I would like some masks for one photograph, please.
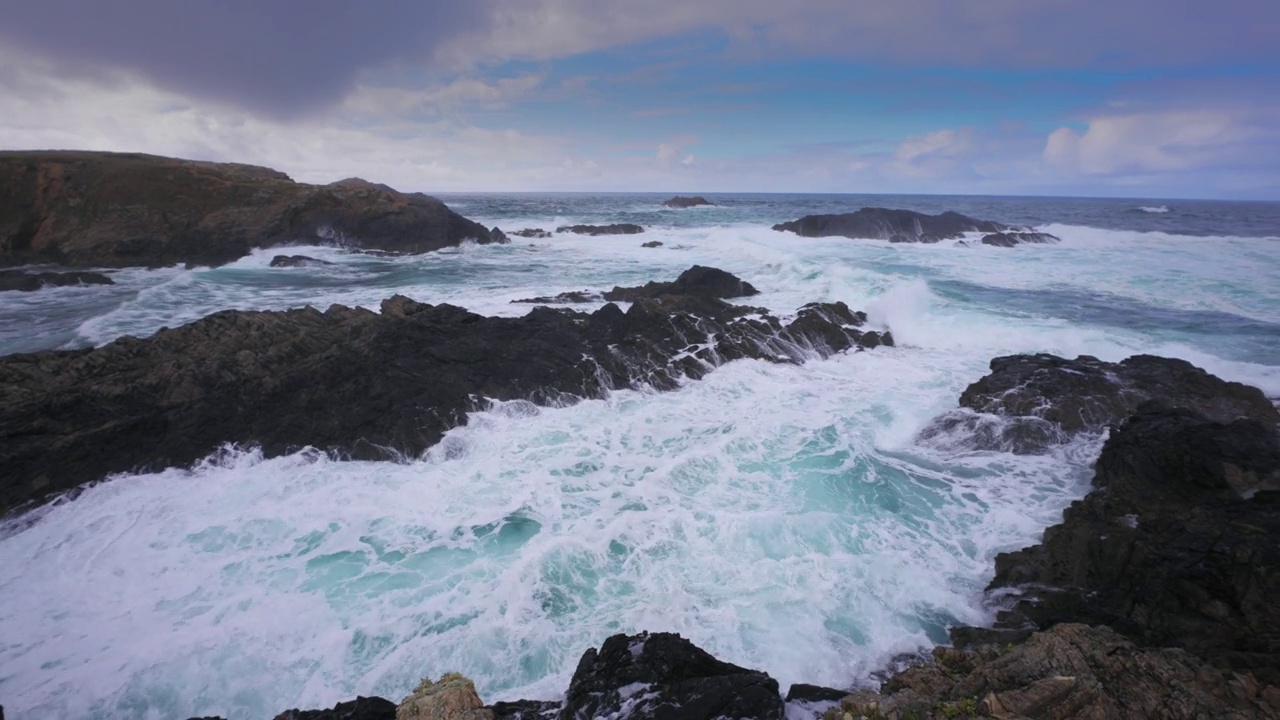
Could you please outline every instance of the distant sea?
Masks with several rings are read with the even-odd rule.
[[[117,285],[0,293],[0,354],[93,346],[189,322],[216,311],[377,304],[393,294],[509,317],[529,312],[513,299],[671,279],[695,263],[729,270],[763,291],[746,302],[787,316],[807,302],[841,300],[893,331],[899,345],[789,367],[739,360],[667,394],[635,389],[557,409],[505,402],[472,416],[426,456],[409,464],[335,462],[310,451],[264,461],[252,448],[228,449],[195,468],[116,477],[42,513],[40,521],[0,525],[0,701],[14,718],[269,717],[289,707],[325,707],[362,693],[400,699],[422,678],[457,670],[474,679],[484,699],[551,698],[563,691],[581,653],[616,632],[675,630],[723,660],[769,672],[781,681],[853,687],[895,656],[945,642],[947,625],[991,620],[983,595],[997,553],[1031,544],[1085,491],[1102,438],[1087,438],[1041,457],[972,451],[956,436],[917,441],[917,434],[1000,354],[1039,352],[1117,360],[1139,352],[1177,357],[1280,398],[1280,203],[1051,198],[716,194],[712,208],[665,209],[658,194],[443,195],[454,210],[507,231],[582,223],[638,222],[643,235],[591,237],[567,235],[388,258],[313,246],[288,249],[335,265],[273,270],[270,249],[220,268],[110,271]],[[1062,243],[1001,248],[947,241],[932,246],[796,236],[769,227],[807,214],[849,212],[865,206],[959,213],[1053,232]]]

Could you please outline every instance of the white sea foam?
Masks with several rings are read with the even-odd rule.
[[[1160,206],[1139,206],[1137,209],[1143,212],[1154,214],[1161,214],[1168,213],[1171,209],[1167,206],[1162,205]]]

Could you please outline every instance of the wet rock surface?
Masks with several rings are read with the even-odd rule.
[[[985,245],[1000,247],[1013,247],[1020,244],[1040,244],[1060,242],[1059,238],[1048,233],[1030,232],[1000,232],[985,235],[980,242]]]
[[[490,230],[455,213],[437,199],[418,193],[400,193],[386,186],[354,178],[322,186],[297,183],[281,172],[248,165],[200,162],[137,154],[69,151],[0,153],[0,265],[43,263],[94,267],[155,266],[174,264],[218,265],[237,260],[254,248],[293,243],[327,244],[408,253],[428,252],[469,240],[484,243],[502,240]]]
[[[302,255],[275,255],[270,262],[269,266],[275,268],[306,267],[316,267],[333,265],[334,263]]]
[[[553,235],[551,232],[538,228],[527,228],[509,233],[510,235],[525,238],[531,238],[542,239],[549,238]]]
[[[714,206],[715,204],[704,197],[700,196],[675,196],[663,202],[663,206],[671,208],[687,208],[699,206]]]
[[[1153,400],[1197,410],[1211,419],[1226,422],[1242,417],[1253,417],[1280,427],[1280,414],[1260,390],[1243,384],[1224,381],[1183,360],[1139,354],[1113,364],[1087,355],[1071,359],[1042,354],[998,357],[990,362],[991,373],[970,385],[960,397],[960,410],[945,414],[920,433],[924,440],[954,440],[979,449],[1004,450],[1022,454],[1042,452],[1054,444],[1067,442],[1083,432],[1097,433],[1131,415],[1142,403]]]
[[[512,304],[583,304],[601,301],[602,296],[598,293],[587,290],[581,291],[572,291],[559,293],[553,296],[541,296],[512,300]]]
[[[644,233],[645,229],[640,225],[628,223],[620,223],[605,225],[576,225],[556,227],[556,233],[565,232],[595,236],[608,235],[624,235]]]
[[[947,239],[957,239],[969,232],[1000,233],[1009,230],[1008,226],[996,222],[979,220],[949,211],[935,216],[906,210],[879,208],[864,208],[852,213],[829,215],[810,215],[795,221],[782,223],[772,226],[775,231],[789,231],[805,237],[841,236],[856,239],[877,239],[898,242],[934,243]]]
[[[111,278],[100,273],[83,271],[61,272],[29,272],[18,270],[0,270],[0,291],[17,291],[32,292],[48,287],[91,285],[111,285],[115,284]]]
[[[611,303],[590,314],[538,306],[521,318],[484,317],[450,305],[426,305],[398,295],[382,302],[381,312],[338,306],[284,311],[223,311],[177,329],[165,329],[146,339],[124,338],[97,349],[12,355],[0,359],[0,512],[120,471],[190,465],[227,443],[254,444],[270,457],[309,446],[359,460],[419,456],[486,399],[555,403],[602,395],[610,389],[644,386],[673,390],[683,378],[700,378],[722,363],[745,357],[790,364],[848,349],[892,344],[891,334],[858,328],[858,316],[840,303],[807,306],[789,325],[760,309],[734,305],[705,294],[668,294],[636,299],[626,313]],[[689,292],[748,286],[736,277],[695,270]]]
[[[660,297],[681,295],[698,297],[727,299],[753,296],[759,294],[758,290],[750,284],[723,270],[701,266],[695,266],[685,271],[674,282],[650,282],[643,286],[633,287],[615,287],[604,294],[604,298],[609,301],[633,302],[642,299],[655,299]]]
[[[273,720],[397,720],[396,704],[382,698],[361,696],[351,701],[339,703],[332,709],[310,710],[291,709],[278,714]]]

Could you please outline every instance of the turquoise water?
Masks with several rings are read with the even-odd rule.
[[[1012,352],[1089,353],[1112,361],[1140,351],[1177,356],[1280,397],[1280,257],[1275,204],[916,198],[896,204],[923,210],[955,209],[1002,221],[1033,223],[1064,238],[1060,245],[1008,249],[803,238],[772,232],[770,223],[859,201],[835,196],[731,196],[719,210],[662,211],[651,196],[449,197],[465,215],[509,230],[581,222],[640,221],[651,228],[644,236],[556,238],[461,248],[414,258],[380,258],[315,247],[292,250],[337,262],[324,268],[270,269],[266,251],[219,269],[120,270],[114,288],[61,288],[0,297],[0,346],[5,352],[99,344],[128,333],[140,336],[220,310],[378,303],[393,293],[507,316],[529,311],[516,298],[670,278],[694,263],[732,270],[763,291],[749,302],[784,314],[815,300],[843,300],[894,331],[900,345],[791,367],[737,361],[672,393],[629,391],[559,409],[505,402],[472,417],[423,458],[409,464],[335,462],[310,452],[265,461],[250,450],[229,449],[196,468],[114,478],[49,511],[35,524],[11,524],[0,539],[0,698],[16,717],[268,717],[285,708],[327,706],[360,693],[400,698],[423,676],[458,670],[474,678],[486,700],[557,696],[584,650],[618,631],[676,630],[723,659],[768,671],[781,681],[850,686],[894,656],[944,640],[946,625],[990,618],[981,596],[996,553],[1030,543],[1086,488],[1097,437],[1037,458],[971,451],[951,437],[921,444],[916,433],[984,372],[991,357]]]

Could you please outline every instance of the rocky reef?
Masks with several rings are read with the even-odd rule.
[[[293,243],[331,244],[407,253],[427,252],[471,240],[478,242],[502,241],[501,235],[454,213],[437,199],[418,193],[400,193],[388,187],[353,178],[322,186],[297,183],[281,172],[249,165],[200,162],[136,154],[64,151],[0,153],[0,265],[47,263],[83,267],[159,266],[177,263],[216,265],[234,261],[254,248]]]
[[[701,206],[712,206],[716,205],[702,196],[681,196],[677,195],[661,203],[664,207],[680,209]]]
[[[629,223],[618,223],[606,225],[586,225],[582,224],[557,227],[556,232],[561,233],[566,232],[593,236],[610,235],[626,235],[643,233],[646,229],[640,225]]]
[[[853,213],[829,215],[809,215],[798,220],[774,225],[772,230],[792,232],[804,237],[841,236],[856,239],[877,239],[897,243],[935,243],[949,239],[958,239],[971,232],[988,233],[982,243],[1009,246],[1025,242],[1052,242],[1058,240],[1054,236],[1043,233],[1032,233],[1028,229],[1011,227],[998,222],[975,219],[952,211],[934,215],[905,210],[878,208],[863,208]]]
[[[334,263],[303,255],[275,255],[270,262],[269,266],[275,268],[304,267],[316,267],[333,265]]]
[[[80,271],[62,272],[28,272],[17,270],[0,270],[0,291],[19,291],[32,292],[48,287],[91,285],[113,285],[114,281],[109,277],[100,273]]]
[[[0,512],[120,471],[188,465],[230,443],[260,446],[268,456],[311,447],[360,460],[419,456],[477,407],[477,398],[555,404],[599,396],[615,387],[675,388],[683,378],[699,378],[722,363],[745,357],[790,364],[847,350],[893,344],[891,334],[862,328],[866,317],[841,303],[808,304],[787,324],[762,309],[730,304],[719,298],[755,289],[729,273],[696,266],[659,291],[644,289],[626,312],[611,303],[590,314],[539,306],[520,318],[484,317],[450,305],[427,305],[399,295],[382,302],[380,312],[334,305],[324,312],[311,308],[286,311],[223,311],[177,329],[163,329],[145,340],[126,337],[96,349],[11,355],[0,359]]]

